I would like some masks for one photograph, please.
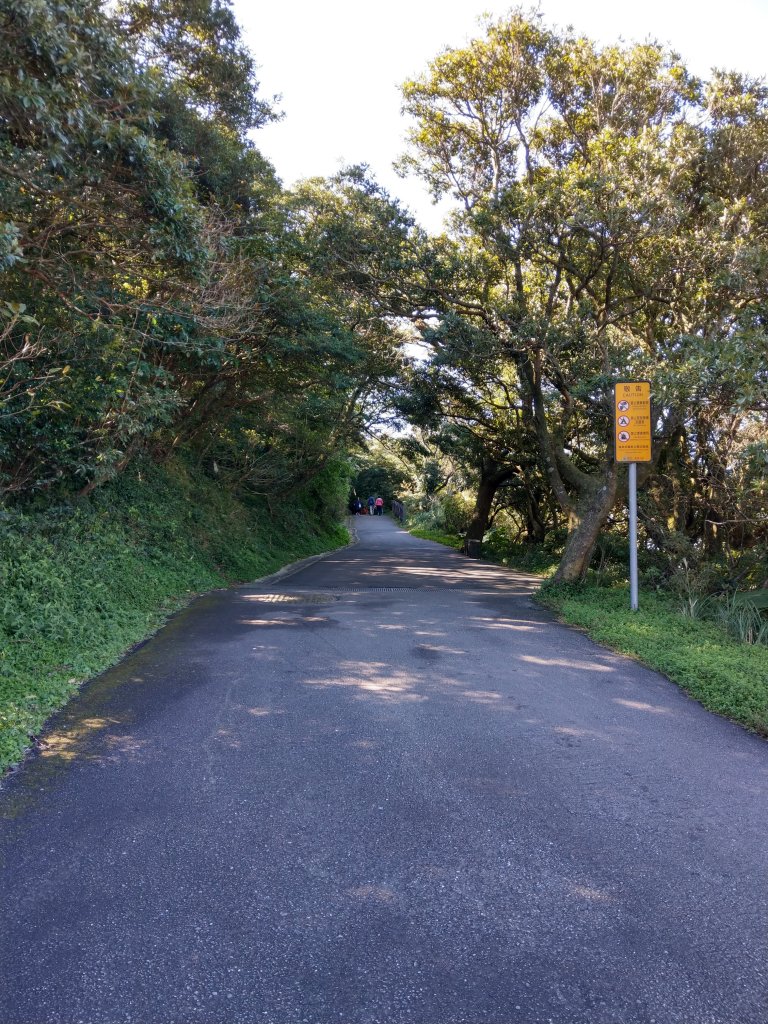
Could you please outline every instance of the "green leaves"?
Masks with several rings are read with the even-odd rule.
[[[269,103],[258,97],[255,60],[243,42],[229,0],[123,0],[116,7],[124,32],[138,44],[142,63],[149,69],[160,69],[170,91],[178,93],[186,106],[197,109],[209,119],[225,125],[239,136],[278,117]]]
[[[15,223],[8,221],[0,221],[0,270],[8,269],[23,260],[23,252],[20,243],[20,229]]]
[[[517,12],[487,25],[484,37],[438,55],[425,75],[403,86],[404,108],[415,120],[407,166],[425,180],[436,195],[450,193],[459,204],[454,216],[452,274],[435,277],[434,305],[443,318],[445,336],[454,331],[457,314],[484,330],[484,338],[437,351],[433,381],[446,407],[457,398],[457,382],[471,382],[472,424],[497,417],[495,402],[477,391],[485,368],[511,364],[509,407],[518,402],[536,436],[540,461],[561,507],[570,515],[611,473],[613,454],[607,400],[613,380],[623,376],[649,378],[658,404],[656,457],[684,421],[693,437],[702,429],[731,435],[730,418],[752,409],[766,426],[765,372],[768,266],[768,93],[765,86],[736,74],[718,73],[706,84],[690,75],[677,55],[656,44],[601,46],[586,38],[546,29],[538,18]],[[611,510],[606,505],[597,516],[578,513],[576,529],[592,533],[581,546],[584,572],[598,531]],[[731,502],[719,496],[722,519],[739,517]],[[726,461],[716,472],[717,479],[734,479],[733,464]]]

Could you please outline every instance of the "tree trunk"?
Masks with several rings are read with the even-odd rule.
[[[553,579],[554,582],[565,583],[581,581],[587,573],[598,538],[615,504],[617,489],[617,465],[613,462],[605,469],[602,485],[582,498],[570,514],[569,532],[563,556]]]
[[[488,526],[493,500],[503,478],[500,479],[498,473],[488,474],[483,474],[480,480],[473,517],[466,533],[466,542],[473,540],[482,540]]]
[[[525,544],[533,546],[543,544],[546,538],[547,531],[546,524],[541,514],[539,494],[527,488],[526,493],[526,531]]]
[[[473,517],[466,533],[466,541],[475,540],[481,541],[489,525],[492,504],[499,487],[507,481],[518,474],[517,468],[502,466],[497,462],[490,460],[481,467],[481,474]]]

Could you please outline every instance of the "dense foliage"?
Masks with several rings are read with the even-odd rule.
[[[654,402],[654,458],[644,472],[643,515],[647,544],[674,557],[722,556],[735,562],[731,576],[749,576],[765,553],[768,525],[765,513],[768,395],[766,326],[768,322],[768,88],[737,73],[716,72],[708,83],[692,77],[676,55],[653,43],[599,47],[587,38],[546,28],[539,17],[516,12],[487,24],[485,37],[438,55],[424,76],[404,85],[404,107],[416,121],[406,166],[424,178],[436,196],[451,194],[459,205],[449,237],[432,246],[431,282],[437,316],[422,328],[431,359],[415,369],[404,407],[448,456],[474,474],[478,494],[473,533],[483,535],[499,489],[515,479],[520,493],[513,504],[528,505],[531,536],[567,523],[568,535],[557,577],[564,581],[584,578],[604,528],[620,527],[625,474],[614,462],[611,438],[611,386],[616,379],[651,379]]]
[[[179,446],[194,447],[202,463],[228,486],[281,496],[302,485],[358,435],[362,403],[397,366],[397,331],[369,308],[366,283],[338,273],[339,224],[350,259],[381,249],[394,258],[413,228],[394,202],[358,172],[287,195],[245,134],[276,114],[258,96],[252,59],[242,45],[229,6],[221,0],[198,0],[193,4],[129,2],[109,10],[95,0],[9,0],[0,14],[0,156],[0,264],[4,282],[0,314],[0,490],[8,501],[88,491],[121,473],[143,450],[161,457]]]
[[[415,119],[406,167],[424,178],[436,196],[451,194],[459,203],[447,235],[431,239],[359,168],[285,192],[247,134],[280,113],[259,95],[253,63],[226,0],[127,0],[110,7],[93,0],[8,0],[0,24],[0,269],[0,488],[7,502],[60,499],[113,480],[143,451],[161,459],[177,448],[191,449],[208,474],[238,492],[285,497],[352,445],[395,403],[461,488],[476,495],[465,533],[481,539],[495,521],[506,521],[518,540],[540,545],[553,532],[568,531],[558,579],[583,579],[604,529],[622,530],[625,477],[611,451],[610,392],[616,378],[650,378],[654,397],[654,461],[642,471],[644,544],[667,555],[671,570],[683,560],[724,560],[731,582],[759,582],[768,533],[765,511],[767,457],[768,91],[761,82],[720,71],[707,83],[690,75],[678,56],[655,44],[602,46],[519,11],[486,25],[484,37],[438,55],[423,76],[403,86],[405,110]],[[405,368],[401,355],[408,322],[429,356]]]
[[[228,0],[132,0],[110,5],[94,0],[6,0],[0,7],[0,751],[1,764],[16,757],[42,722],[86,676],[106,666],[194,592],[231,580],[256,577],[286,561],[336,545],[352,469],[347,455],[376,413],[400,366],[400,331],[378,293],[381,266],[400,267],[418,235],[410,218],[360,168],[286,192],[248,134],[279,114],[258,92],[253,58],[243,44]]]

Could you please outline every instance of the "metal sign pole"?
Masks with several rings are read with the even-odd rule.
[[[630,588],[631,610],[638,611],[638,560],[637,537],[637,466],[636,462],[630,462],[629,467],[628,495],[629,511],[629,551],[630,573]]]
[[[652,414],[649,381],[619,381],[614,386],[614,441],[616,462],[629,464],[628,489],[629,511],[630,591],[632,611],[638,611],[638,555],[637,532],[637,462],[652,463]]]

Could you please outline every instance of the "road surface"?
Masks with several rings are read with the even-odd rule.
[[[361,518],[360,542],[281,580],[232,589],[200,599],[124,662],[88,685],[50,727],[39,750],[0,788],[0,1023],[9,1024],[512,1024],[766,1024],[768,949],[768,744],[702,709],[663,678],[559,625],[530,599],[535,580],[410,537],[385,518]]]

